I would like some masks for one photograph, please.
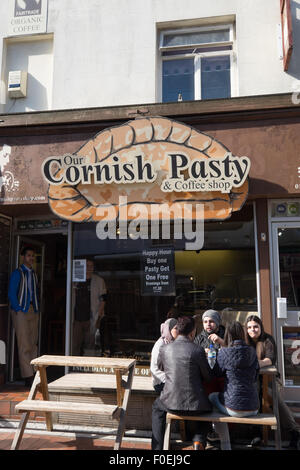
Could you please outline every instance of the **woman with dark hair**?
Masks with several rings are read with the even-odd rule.
[[[246,334],[246,343],[254,348],[255,348],[260,368],[276,364],[277,353],[275,340],[272,336],[264,331],[263,323],[259,317],[255,315],[252,315],[247,318],[245,326]],[[279,416],[281,429],[290,433],[292,438],[288,447],[300,450],[300,427],[295,420],[291,412],[279,393],[278,396]],[[262,387],[260,387],[260,396],[261,392]],[[278,380],[280,386],[282,385]]]
[[[235,320],[226,327],[224,339],[224,346],[219,351],[214,372],[218,375],[224,376],[224,391],[211,393],[208,398],[214,406],[219,411],[226,415],[242,417],[258,414],[259,402],[257,387],[257,381],[259,366],[255,351],[245,343],[245,336],[243,326]]]

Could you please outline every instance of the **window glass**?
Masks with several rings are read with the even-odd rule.
[[[223,26],[222,29],[197,32],[191,30],[190,32],[175,32],[169,31],[161,32],[161,36],[160,51],[162,59],[162,102],[170,102],[185,100],[201,100],[227,98],[231,98],[231,56],[233,53],[233,41],[232,41],[229,27]],[[219,55],[227,51],[227,55]]]
[[[229,41],[230,37],[230,32],[228,28],[223,30],[212,31],[200,32],[195,32],[179,34],[164,34],[163,39],[163,47],[179,46],[183,45],[200,44]]]
[[[280,273],[280,277],[281,297],[287,298],[287,305],[289,310],[298,310],[300,306],[300,228],[296,227],[294,228],[280,228],[277,230],[278,238]]]
[[[247,205],[238,213],[233,215],[228,221],[205,224],[205,240],[203,249],[197,252],[184,250],[185,240],[177,240],[172,238],[168,240],[118,240],[99,240],[96,235],[96,223],[74,224],[74,258],[76,262],[76,273],[73,269],[73,308],[72,339],[73,355],[104,355],[120,357],[136,357],[138,367],[148,367],[152,348],[155,342],[160,337],[160,324],[166,320],[168,313],[172,316],[183,314],[196,316],[198,328],[202,326],[201,317],[203,312],[211,307],[220,311],[224,325],[228,320],[237,319],[243,322],[250,312],[257,313],[256,275],[252,205]],[[96,328],[91,328],[92,297],[96,303],[105,292],[103,299],[105,306],[104,314]],[[92,267],[95,274],[86,276],[87,282],[80,260],[93,260]],[[166,276],[160,281],[152,267],[158,267],[158,272]]]
[[[284,360],[285,382],[285,386],[300,386],[300,327],[283,327],[283,340]]]
[[[169,102],[178,101],[179,97],[183,100],[194,100],[194,59],[177,59],[179,60],[165,61],[163,63],[163,102]]]
[[[202,99],[210,99],[227,98],[231,95],[230,91],[231,87],[230,82],[230,59],[229,55],[224,57],[215,57],[203,58],[201,61],[201,95]]]

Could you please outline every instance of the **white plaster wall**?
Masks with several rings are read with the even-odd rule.
[[[279,0],[107,0],[49,0],[48,33],[54,33],[53,54],[53,90],[49,91],[51,98],[50,109],[60,109],[152,103],[160,100],[159,58],[157,52],[157,28],[185,24],[191,21],[198,22],[205,22],[207,18],[234,15],[236,19],[236,43],[238,78],[237,96],[257,95],[290,92],[294,88],[300,87],[300,64],[298,59],[300,46],[300,0],[292,0],[292,4],[295,48],[288,74],[283,71],[283,64],[279,57],[277,34],[277,25],[280,21]],[[0,0],[0,36],[6,37],[7,9],[8,0]],[[29,96],[23,106],[34,110],[34,98]],[[3,90],[0,89],[0,101],[3,102]]]
[[[11,70],[27,70],[27,94],[28,98],[16,99],[7,97],[5,111],[13,113],[17,112],[38,111],[47,110],[52,108],[52,89],[53,67],[53,42],[51,38],[47,40],[32,41],[8,43],[6,49],[6,66],[7,72]]]

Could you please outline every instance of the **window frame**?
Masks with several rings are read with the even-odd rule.
[[[230,60],[230,76],[231,92],[230,97],[234,97],[238,96],[237,88],[237,67],[235,33],[233,24],[224,23],[219,25],[187,28],[168,29],[159,31],[160,80],[159,95],[160,100],[162,103],[163,93],[162,95],[163,85],[163,62],[181,59],[194,59],[194,101],[202,99],[201,92],[201,62],[202,58],[206,58],[222,56],[229,56]],[[171,34],[180,34],[215,31],[229,29],[229,41],[182,45],[170,46],[163,46],[164,36]],[[163,56],[163,52],[174,51],[181,51],[192,48],[199,49],[205,49],[230,46],[232,46],[232,50],[209,51],[180,53],[169,56]]]

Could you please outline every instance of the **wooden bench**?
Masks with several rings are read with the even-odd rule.
[[[229,416],[216,412],[206,413],[202,415],[192,416],[181,415],[167,412],[166,417],[166,425],[163,449],[168,451],[170,444],[170,433],[172,420],[189,421],[187,420],[196,421],[207,421],[215,423],[215,428],[217,433],[220,434],[221,446],[222,450],[231,450],[230,440],[227,423],[232,423],[258,425],[269,426],[274,427],[277,431],[277,420],[274,415],[266,414],[259,414],[254,416],[244,417],[235,417]],[[280,441],[276,440],[276,448],[280,450]]]
[[[114,450],[119,450],[125,430],[125,423],[128,403],[132,385],[134,369],[136,361],[132,359],[97,357],[55,356],[45,355],[30,361],[37,371],[27,399],[17,405],[16,410],[23,413],[12,443],[11,450],[18,450],[31,411],[41,411],[45,413],[46,417],[46,426],[48,431],[53,431],[53,425],[52,416],[53,412],[79,413],[83,413],[92,415],[97,414],[102,414],[113,417],[118,416],[119,423],[114,446]],[[47,366],[80,367],[98,369],[102,367],[109,368],[114,370],[114,385],[116,392],[116,405],[74,402],[52,401],[49,400],[49,394],[46,370]],[[39,386],[44,400],[35,400]],[[81,374],[77,373],[77,381]]]
[[[107,415],[113,418],[117,417],[119,411],[119,407],[115,405],[97,405],[89,403],[80,403],[80,407],[78,402],[60,402],[40,400],[25,400],[20,403],[16,405],[15,409],[19,412],[29,411],[56,412],[77,413],[84,414],[89,413],[94,414]]]
[[[48,387],[49,395],[49,400],[56,401],[104,404],[112,404],[116,403],[116,381],[115,374],[108,373],[82,372],[73,371],[49,383]],[[153,388],[152,380],[152,376],[134,376],[131,389],[130,400],[128,404],[126,420],[126,430],[137,430],[151,432],[151,427],[152,405],[158,395]],[[118,429],[118,422],[117,418],[106,415],[89,415],[87,414],[58,412],[53,414],[53,424],[105,428],[114,429]],[[127,379],[123,375],[122,380]]]

